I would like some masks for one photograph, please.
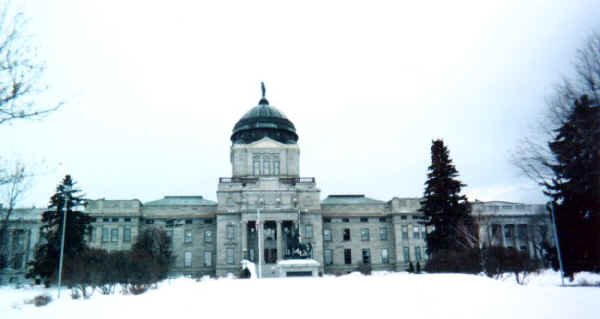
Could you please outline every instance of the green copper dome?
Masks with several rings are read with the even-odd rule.
[[[270,105],[268,101],[265,97],[264,83],[263,86],[263,95],[258,105],[254,107],[250,110],[235,124],[231,138],[231,141],[236,144],[247,144],[261,139],[267,137],[285,144],[293,144],[297,143],[298,137],[293,123],[281,112],[274,107]]]

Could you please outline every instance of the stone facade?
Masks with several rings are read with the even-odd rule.
[[[300,152],[293,124],[278,111],[269,105],[264,96],[259,105],[246,114],[235,127],[232,142],[230,159],[232,167],[231,177],[219,178],[215,203],[200,196],[167,196],[159,200],[143,203],[136,199],[125,200],[89,199],[85,211],[93,217],[92,231],[88,239],[91,246],[108,250],[129,250],[139,233],[150,226],[164,228],[172,239],[175,258],[171,270],[172,274],[224,276],[229,273],[240,274],[242,260],[263,261],[262,270],[263,276],[278,276],[277,262],[296,257],[293,238],[295,231],[299,232],[301,243],[311,247],[311,258],[318,261],[320,273],[343,273],[357,270],[360,264],[369,264],[375,270],[405,270],[410,262],[423,264],[427,258],[425,237],[428,230],[421,224],[420,198],[393,198],[387,201],[376,200],[360,195],[331,195],[322,200],[314,177],[300,177]],[[496,244],[528,251],[531,256],[538,256],[541,240],[551,240],[550,221],[542,205],[531,205],[503,202],[476,202],[473,206],[473,214],[480,226],[480,245]],[[15,212],[11,218],[9,231],[17,244],[8,246],[12,249],[4,259],[13,261],[4,265],[0,282],[19,280],[24,274],[25,262],[33,258],[33,249],[39,238],[41,209],[23,209]]]

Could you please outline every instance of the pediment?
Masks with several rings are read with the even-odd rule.
[[[248,145],[252,147],[253,148],[279,148],[286,147],[286,144],[281,143],[272,139],[268,137],[265,137]]]

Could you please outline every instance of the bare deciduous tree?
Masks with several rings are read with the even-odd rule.
[[[34,118],[40,117],[59,108],[62,103],[44,104],[42,94],[47,91],[47,87],[40,83],[40,78],[45,68],[44,64],[38,59],[35,48],[29,42],[29,38],[25,33],[25,20],[22,13],[15,13],[9,2],[3,0],[0,4],[0,125],[17,119]]]
[[[0,169],[0,189],[2,192],[2,199],[6,205],[6,207],[0,210],[1,221],[0,222],[0,258],[5,259],[8,254],[9,231],[8,230],[10,219],[18,202],[28,187],[28,180],[30,176],[27,172],[24,163],[16,161],[10,170]],[[1,260],[0,264],[10,263],[10,260]]]
[[[597,103],[600,102],[600,33],[596,32],[590,35],[586,41],[584,46],[577,51],[574,63],[574,75],[570,77],[565,77],[555,88],[554,94],[547,98],[546,103],[547,107],[546,112],[534,129],[531,136],[525,138],[520,142],[512,156],[513,163],[528,177],[540,185],[546,185],[551,179],[553,175],[549,165],[555,164],[555,160],[548,146],[548,142],[554,139],[555,131],[564,124],[574,107],[574,101],[582,96],[587,95]]]

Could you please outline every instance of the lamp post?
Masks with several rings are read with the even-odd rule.
[[[64,246],[66,230],[66,225],[68,205],[69,197],[71,190],[71,185],[64,185],[63,189],[65,193],[64,201],[65,200],[64,206],[64,210],[62,226],[61,243],[59,263],[58,276],[58,289],[57,298],[60,298],[61,285],[62,275],[62,271],[64,255]]]
[[[553,230],[558,257],[561,274],[561,286],[564,286],[564,270],[563,266],[561,250],[557,231],[556,219],[555,210],[555,206],[554,202],[551,202],[551,207],[550,207],[553,226]]]
[[[257,230],[258,252],[258,278],[262,278],[262,255],[263,254],[262,247],[262,227],[260,224],[260,212],[261,204],[265,202],[264,201],[261,197],[257,202],[257,217],[256,224]]]

